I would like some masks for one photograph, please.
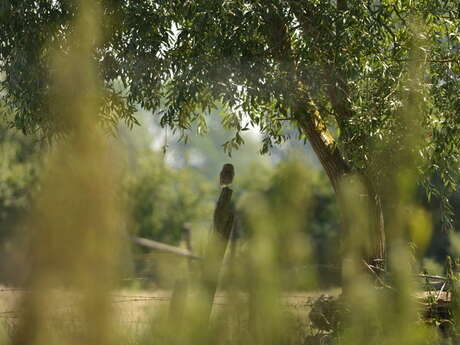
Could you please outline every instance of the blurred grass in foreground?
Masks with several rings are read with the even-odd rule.
[[[12,340],[13,344],[113,344],[114,338],[109,293],[116,278],[120,228],[123,219],[116,195],[117,187],[116,150],[110,145],[107,136],[93,123],[100,105],[100,86],[96,77],[97,72],[90,58],[100,36],[98,24],[99,10],[92,1],[82,1],[80,13],[74,23],[74,30],[68,42],[59,42],[49,48],[56,49],[51,63],[54,85],[50,102],[57,117],[56,121],[72,129],[71,133],[55,142],[47,160],[47,164],[42,175],[42,189],[35,201],[33,214],[25,225],[30,231],[30,275],[28,285],[30,293],[25,294],[22,302],[23,314]],[[56,314],[56,305],[62,297],[60,289],[65,289],[76,304],[73,315]],[[76,326],[73,332],[65,332],[65,322],[67,318],[81,320],[81,325]]]

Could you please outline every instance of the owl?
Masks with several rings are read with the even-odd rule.
[[[227,163],[226,165],[225,163],[220,173],[220,186],[222,187],[226,187],[232,183],[233,182],[234,174],[234,168],[232,164]]]

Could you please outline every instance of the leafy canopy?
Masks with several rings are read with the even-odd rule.
[[[264,150],[286,139],[286,128],[298,128],[301,136],[305,136],[294,113],[307,104],[314,104],[326,129],[330,129],[343,158],[353,169],[365,169],[372,165],[373,154],[390,141],[394,143],[400,140],[395,132],[403,101],[409,62],[415,55],[425,67],[421,96],[424,105],[420,109],[426,134],[420,154],[433,164],[423,167],[427,173],[440,175],[447,189],[454,189],[460,142],[459,101],[460,87],[460,9],[456,0],[391,0],[369,1],[347,0],[276,0],[256,1],[234,0],[217,1],[211,0],[166,1],[154,0],[99,0],[105,12],[101,21],[105,34],[103,44],[94,52],[105,88],[105,100],[100,119],[104,123],[113,124],[122,119],[131,125],[136,123],[133,113],[136,105],[159,112],[164,124],[180,130],[188,130],[195,121],[200,131],[206,131],[205,113],[216,107],[223,107],[227,113],[223,124],[235,130],[235,138],[227,144],[228,150],[243,143],[240,133],[251,124],[259,125],[264,135]],[[78,9],[77,3],[69,0],[15,1],[3,0],[0,18],[0,67],[4,77],[1,83],[7,103],[16,113],[14,125],[26,132],[41,130],[48,134],[65,129],[49,107],[49,58],[55,48],[63,49],[72,29],[71,21]],[[421,37],[423,44],[414,47],[413,42]],[[312,116],[307,108],[303,116]],[[400,133],[410,132],[411,128],[407,128]]]

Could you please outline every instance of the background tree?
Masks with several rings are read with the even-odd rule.
[[[122,119],[133,125],[133,105],[138,104],[149,110],[161,109],[162,124],[186,132],[194,121],[202,133],[206,131],[205,113],[217,106],[226,108],[225,125],[234,129],[235,137],[227,143],[228,150],[243,143],[241,133],[251,124],[259,126],[264,135],[264,151],[287,138],[285,128],[294,128],[309,141],[340,198],[340,180],[351,172],[359,174],[367,187],[368,200],[373,210],[373,231],[378,243],[372,256],[382,257],[385,253],[381,203],[382,185],[386,172],[397,168],[391,161],[381,162],[379,151],[404,143],[402,136],[411,132],[410,122],[399,122],[406,86],[403,82],[409,75],[408,61],[414,49],[422,52],[414,55],[427,64],[422,84],[417,87],[424,105],[419,108],[421,125],[426,129],[426,135],[418,149],[428,163],[418,167],[424,176],[435,174],[443,180],[441,192],[454,190],[459,147],[458,97],[459,89],[459,26],[458,5],[456,1],[364,1],[350,0],[283,1],[205,0],[173,2],[155,1],[108,1],[102,1],[105,11],[106,38],[94,55],[101,67],[101,72],[106,84],[106,102],[101,112],[101,122],[110,123]],[[14,124],[25,131],[43,130],[47,134],[66,129],[61,117],[48,108],[48,70],[49,43],[68,36],[72,29],[68,23],[75,14],[76,6],[72,1],[3,1],[0,29],[0,58],[5,77],[1,84],[7,91],[7,103],[16,113]],[[430,194],[440,192],[427,179],[421,180]],[[423,45],[414,47],[413,42],[421,34],[424,39]],[[410,25],[418,20],[419,26]]]
[[[20,236],[24,219],[28,214],[31,204],[32,197],[38,190],[37,185],[38,175],[41,168],[41,144],[35,136],[25,136],[16,129],[9,127],[6,123],[10,117],[0,102],[0,117],[3,121],[0,125],[0,154],[1,158],[0,169],[0,282],[5,283],[16,283],[23,280],[22,254],[18,250],[14,240]]]
[[[7,127],[4,124],[0,126],[0,153],[2,157],[0,167],[0,238],[5,238],[10,235],[15,225],[23,218],[30,203],[30,198],[36,182],[39,169],[39,162],[38,158],[40,150],[39,145],[36,138],[31,137],[27,137],[15,130]]]

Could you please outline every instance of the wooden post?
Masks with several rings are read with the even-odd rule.
[[[169,307],[169,318],[177,327],[181,326],[187,298],[188,290],[188,278],[181,278],[176,281],[174,287]]]
[[[233,191],[228,186],[224,186],[221,191],[214,213],[213,222],[213,230],[210,237],[206,253],[203,261],[202,282],[206,300],[204,319],[208,321],[212,310],[212,306],[217,288],[221,269],[226,249],[231,235],[234,222],[235,212],[232,197]],[[222,173],[221,175],[221,184],[222,182]]]
[[[202,287],[205,298],[202,319],[207,325],[211,314],[214,298],[217,288],[221,269],[226,249],[230,240],[234,224],[235,212],[232,197],[233,191],[227,186],[232,182],[234,173],[233,166],[229,164],[225,164],[220,176],[220,180],[222,188],[213,214],[213,228],[209,240],[205,255],[202,261],[201,280]],[[180,323],[184,309],[187,290],[187,283],[182,280],[178,280],[174,289],[170,306],[170,316],[176,323]],[[190,255],[189,259],[194,259]]]
[[[182,229],[182,233],[183,239],[185,242],[186,248],[191,254],[193,251],[191,237],[191,227],[189,223],[184,223]],[[188,259],[188,264],[189,274],[193,274],[193,263],[191,259]]]

